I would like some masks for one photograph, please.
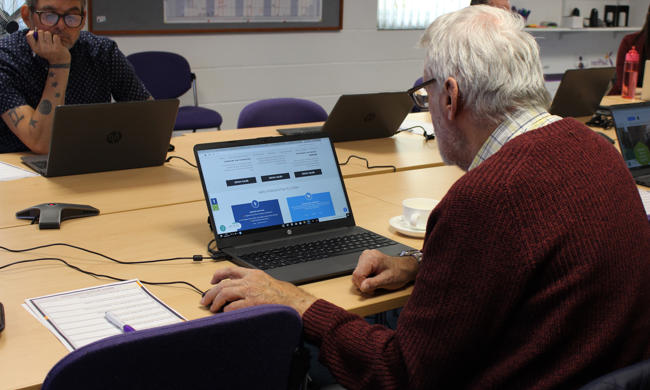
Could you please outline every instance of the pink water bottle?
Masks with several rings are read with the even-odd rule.
[[[635,95],[638,78],[639,66],[640,57],[638,52],[635,50],[635,46],[633,46],[627,53],[625,57],[624,70],[623,76],[622,91],[622,97],[625,98],[633,99]]]

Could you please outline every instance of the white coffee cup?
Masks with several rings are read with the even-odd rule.
[[[437,200],[429,198],[409,198],[402,201],[403,211],[402,218],[408,226],[414,229],[421,230],[425,229],[430,214],[433,209],[438,204]]]

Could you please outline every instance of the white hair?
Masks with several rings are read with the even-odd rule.
[[[501,122],[507,114],[515,111],[520,108],[537,108],[548,109],[551,97],[545,87],[538,46],[534,38],[523,30],[524,25],[521,17],[513,13],[485,5],[479,5],[464,8],[460,10],[440,16],[429,26],[420,41],[420,45],[426,49],[425,77],[436,78],[439,89],[448,77],[453,77],[458,83],[462,107],[471,111],[475,119],[497,123]]]

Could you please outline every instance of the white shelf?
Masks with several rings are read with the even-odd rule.
[[[576,33],[587,32],[591,33],[598,32],[636,32],[641,30],[641,27],[601,27],[587,28],[589,27],[581,28],[573,28],[551,27],[541,27],[539,28],[525,28],[524,30],[530,33],[538,32],[541,33]]]

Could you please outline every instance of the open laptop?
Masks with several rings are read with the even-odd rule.
[[[283,136],[194,145],[194,149],[217,247],[239,265],[262,269],[275,278],[298,284],[351,273],[355,268],[360,254],[364,249],[377,248],[392,256],[411,248],[356,226],[333,146],[326,134]],[[339,244],[342,248],[340,253],[330,247]]]
[[[395,134],[398,130],[400,125],[413,107],[413,103],[406,92],[385,92],[378,93],[343,95],[339,98],[323,126],[285,129],[278,129],[279,133],[285,135],[305,134],[323,132],[330,136],[333,142],[337,142],[389,137]]]
[[[609,107],[611,111],[621,152],[626,163],[632,175],[637,183],[650,188],[650,102],[643,103],[638,103],[619,105],[613,105]]]
[[[22,162],[43,176],[50,177],[152,166],[163,164],[168,150],[179,103],[178,99],[157,100],[56,106],[54,115],[49,154],[43,155],[22,157]]]
[[[552,102],[549,112],[554,115],[558,115],[564,117],[578,117],[591,116],[599,105],[603,97],[609,89],[610,83],[614,77],[615,73],[615,67],[605,67],[603,68],[571,69],[565,72]]]

